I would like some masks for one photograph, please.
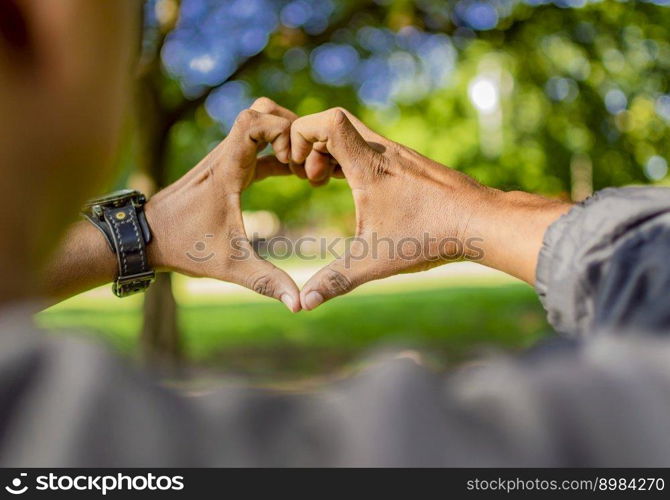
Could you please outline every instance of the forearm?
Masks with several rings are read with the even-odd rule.
[[[57,250],[42,273],[40,294],[50,303],[57,302],[96,287],[114,281],[119,273],[117,260],[103,235],[94,225],[87,221],[80,221],[70,227]],[[170,257],[169,249],[163,248],[168,243],[165,234],[163,219],[154,208],[154,204],[150,202],[145,208],[145,213],[152,232],[152,240],[147,247],[147,256],[151,267],[157,271],[166,269],[165,259]]]
[[[118,273],[116,257],[107,244],[104,235],[89,222],[82,221],[74,224],[70,227],[57,250],[50,260],[42,274],[41,291],[42,296],[50,302],[56,302],[103,284],[113,281]]]
[[[573,206],[569,203],[548,199],[541,196],[518,191],[508,192],[490,190],[487,203],[477,215],[472,236],[480,239],[482,252],[477,261],[484,265],[500,270],[525,281],[532,285],[535,281],[535,272],[544,234],[549,226]]]

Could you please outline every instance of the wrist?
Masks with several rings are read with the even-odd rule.
[[[480,239],[481,247],[477,262],[502,271],[532,284],[535,280],[535,270],[544,235],[548,227],[571,208],[571,204],[519,191],[506,192],[490,189],[487,195],[477,218],[480,223],[475,225],[476,233],[472,236]]]
[[[166,220],[168,216],[167,212],[167,207],[160,192],[147,202],[144,208],[146,219],[153,237],[147,248],[147,252],[150,266],[156,271],[167,271],[171,269],[171,264],[173,260],[167,244],[171,239],[169,232],[169,226]]]

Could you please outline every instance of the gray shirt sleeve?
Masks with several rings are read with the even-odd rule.
[[[632,187],[616,189],[611,188],[601,191],[574,207],[547,230],[539,259],[536,278],[536,290],[547,311],[549,321],[558,332],[573,336],[584,337],[603,330],[643,330],[651,332],[667,332],[670,324],[670,308],[667,303],[670,290],[670,189],[655,187]]]

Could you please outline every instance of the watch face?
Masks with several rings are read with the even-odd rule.
[[[124,190],[119,190],[99,198],[93,199],[87,202],[86,206],[90,207],[96,205],[102,205],[106,206],[113,205],[119,202],[124,202],[137,196],[143,196],[139,191],[128,189],[122,189]]]

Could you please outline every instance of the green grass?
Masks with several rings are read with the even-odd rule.
[[[345,296],[326,304],[315,311],[291,315],[280,304],[269,301],[254,302],[227,297],[220,299],[209,297],[206,303],[190,300],[181,304],[180,320],[186,352],[190,360],[199,365],[265,377],[320,374],[336,369],[381,345],[387,344],[430,350],[438,360],[460,361],[482,347],[516,349],[527,346],[549,331],[542,308],[530,286],[516,283],[496,283],[476,286],[460,285],[430,289],[422,288]],[[138,332],[141,324],[140,301],[107,301],[81,301],[55,307],[38,315],[38,322],[49,329],[80,328],[91,331],[85,334],[104,338],[124,354],[132,355],[136,352]]]

